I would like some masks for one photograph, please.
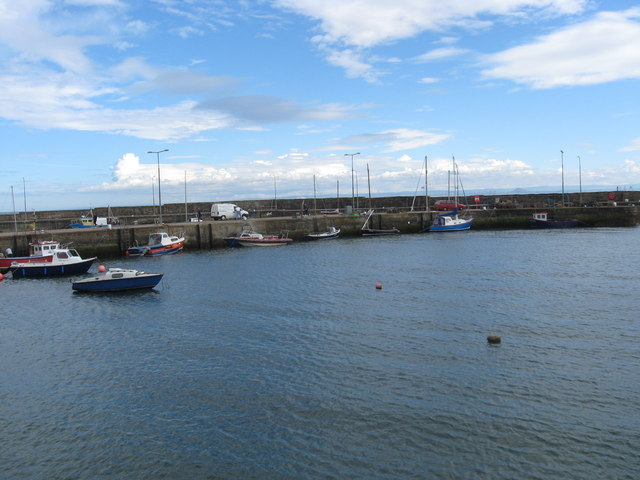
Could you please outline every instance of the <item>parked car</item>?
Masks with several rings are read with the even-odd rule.
[[[455,209],[455,208],[462,209],[466,208],[466,205],[459,203],[455,203],[451,201],[447,200],[440,200],[435,202],[434,207],[435,210],[448,211]]]

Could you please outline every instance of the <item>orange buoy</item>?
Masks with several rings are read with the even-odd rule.
[[[4,277],[2,273],[0,273],[0,281],[2,281]]]
[[[380,290],[381,288],[382,290],[382,285],[381,283],[377,283],[376,285],[376,289]]]
[[[100,265],[98,268],[98,270],[101,274],[102,273],[106,271],[106,267],[104,265]]]
[[[487,338],[488,343],[493,344],[500,344],[501,342],[501,337],[496,335],[488,335]]]

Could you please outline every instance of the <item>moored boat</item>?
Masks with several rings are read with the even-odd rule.
[[[438,215],[434,223],[429,228],[429,232],[434,232],[461,231],[470,229],[474,218],[460,218],[455,208],[451,213]]]
[[[171,236],[165,232],[157,232],[149,235],[148,244],[140,246],[136,245],[130,247],[125,251],[125,255],[130,256],[152,256],[178,253],[184,249],[185,239],[183,236]]]
[[[538,213],[533,213],[530,221],[530,225],[534,228],[570,228],[575,227],[579,224],[578,220],[574,219],[560,220],[553,220],[548,218],[548,212],[540,212]]]
[[[469,230],[472,226],[473,221],[473,217],[466,215],[462,218],[458,213],[457,205],[464,205],[466,210],[466,202],[463,204],[458,202],[458,190],[461,185],[458,168],[454,157],[453,160],[452,173],[455,179],[454,190],[455,194],[453,203],[451,205],[456,206],[448,213],[438,215],[433,223],[428,229],[429,232],[445,232]]]
[[[395,235],[400,234],[400,230],[395,227],[389,228],[391,229],[371,228],[369,225],[370,220],[375,210],[371,209],[367,212],[367,216],[361,228],[361,234],[364,236],[372,236]]]
[[[275,235],[264,235],[254,231],[249,228],[246,228],[234,236],[226,237],[223,239],[227,246],[233,247],[246,246],[256,246],[265,247],[286,245],[294,241],[285,234]]]
[[[44,277],[62,275],[68,275],[86,273],[97,257],[83,259],[75,249],[58,248],[52,256],[42,261],[27,262],[23,263],[15,262],[8,268],[12,273],[13,278],[30,277]]]
[[[341,232],[340,228],[335,228],[337,227],[333,226],[327,231],[323,232],[314,232],[306,234],[305,238],[312,240],[330,239],[334,239],[339,237]]]
[[[112,268],[102,274],[84,279],[76,280],[72,282],[72,289],[76,291],[85,292],[116,292],[154,288],[160,282],[163,277],[163,273],[148,273],[132,269]]]
[[[16,257],[15,256],[7,257],[0,257],[0,271],[7,271],[12,264],[16,263],[51,262],[55,252],[61,250],[65,250],[67,246],[63,245],[56,241],[42,241],[42,242],[29,243],[29,255]]]
[[[114,226],[119,226],[119,222],[118,218],[113,216],[112,212],[110,207],[108,207],[108,213],[107,217],[99,217],[93,214],[93,210],[90,211],[88,215],[81,215],[77,222],[69,225],[64,228],[88,228],[105,227],[110,228]]]

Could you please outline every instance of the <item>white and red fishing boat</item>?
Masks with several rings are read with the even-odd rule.
[[[83,259],[76,250],[57,245],[50,254],[35,261],[21,262],[15,261],[10,265],[9,269],[12,273],[13,278],[32,277],[44,277],[75,274],[86,273],[96,258]],[[38,244],[33,244],[36,249]]]
[[[54,241],[41,241],[43,242],[30,243],[29,256],[24,256],[0,257],[0,271],[6,271],[14,264],[30,263],[37,262],[51,262],[55,253],[62,250],[67,250],[67,245],[61,245],[60,242]]]
[[[125,255],[130,256],[153,256],[171,254],[177,253],[183,250],[185,242],[184,236],[180,236],[170,235],[165,232],[159,232],[150,234],[146,245],[137,246],[137,245],[129,247],[125,252]]]

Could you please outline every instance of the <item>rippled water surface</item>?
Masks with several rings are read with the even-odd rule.
[[[120,294],[72,294],[69,279],[6,279],[0,283],[0,329],[0,478],[119,479],[227,479],[572,478],[636,478],[640,469],[640,339],[638,287],[640,228],[557,231],[475,232],[397,236],[393,238],[344,239],[268,249],[250,248],[181,254],[162,258],[104,259],[101,263],[166,274],[155,291]],[[500,335],[503,343],[493,347],[485,341],[488,334]]]

